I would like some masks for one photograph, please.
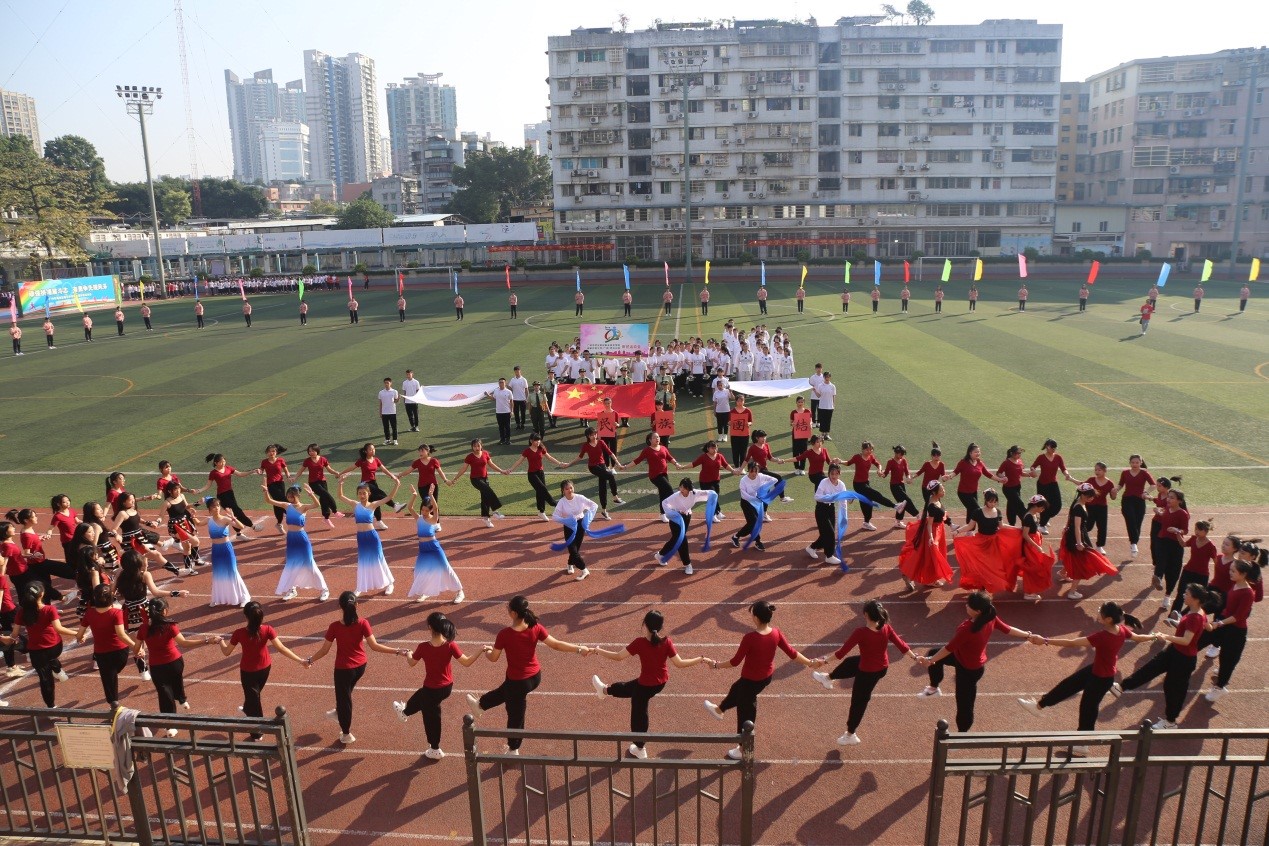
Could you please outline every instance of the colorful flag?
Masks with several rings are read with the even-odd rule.
[[[1161,267],[1158,279],[1156,283],[1156,287],[1161,288],[1165,287],[1172,267],[1170,263],[1164,263]]]
[[[805,280],[808,274],[808,268],[804,263],[801,268],[801,277],[799,287],[800,289],[804,289]]]
[[[874,283],[875,287],[879,287],[881,282],[882,270],[882,262],[874,260]]]
[[[305,290],[305,284],[302,278],[298,283],[298,295],[299,301],[303,301]]]
[[[1091,262],[1090,269],[1086,284],[1091,286],[1095,284],[1096,278],[1100,269],[1100,262],[1096,260]]]
[[[623,417],[638,418],[650,418],[655,408],[655,382],[648,381],[629,385],[561,384],[557,386],[551,411],[552,416],[579,419],[594,419],[603,408],[603,399],[610,398],[613,404],[613,410]]]
[[[399,271],[398,274],[398,290],[399,296],[404,296],[404,276],[403,272]],[[509,275],[508,277],[508,288],[509,286]],[[508,274],[509,272],[509,265],[508,267]]]
[[[576,290],[581,293],[580,269],[575,269],[576,279]]]
[[[904,276],[904,283],[907,284],[910,282],[910,262],[906,260],[903,262]]]
[[[951,259],[945,259],[941,277],[941,282],[948,282],[950,279],[952,271]]]
[[[1248,282],[1253,282],[1258,280],[1260,269],[1260,258],[1252,258]]]
[[[1026,278],[1028,274],[1027,263],[1026,256],[1020,252],[1017,256],[1018,260],[1020,278]]]
[[[709,284],[709,275],[711,266],[711,262],[708,260],[706,260],[704,266],[704,283],[707,287]]]
[[[760,263],[760,286],[764,288],[766,284],[765,271],[765,261]]]
[[[849,261],[844,262],[844,285],[849,286],[851,281],[851,265]]]
[[[628,265],[623,264],[623,272],[625,288],[628,292],[631,288],[630,271]]]
[[[668,260],[667,262],[663,262],[664,266],[665,282],[667,288],[671,287],[670,286],[669,269]]]
[[[1204,283],[1210,280],[1214,267],[1214,262],[1207,258],[1204,262],[1200,283]]]
[[[981,281],[983,273],[984,264],[982,258],[976,258],[973,277],[973,282]]]

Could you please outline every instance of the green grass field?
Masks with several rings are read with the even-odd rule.
[[[911,313],[898,315],[898,284],[885,282],[880,314],[871,315],[867,284],[856,282],[849,316],[840,314],[840,270],[813,268],[804,315],[795,314],[796,267],[769,268],[770,326],[783,325],[792,335],[799,376],[821,360],[840,384],[834,446],[846,458],[864,437],[876,442],[884,462],[893,443],[904,443],[916,467],[936,437],[952,464],[972,439],[993,467],[1010,443],[1023,444],[1029,461],[1046,437],[1054,437],[1072,468],[1107,460],[1115,475],[1132,451],[1144,454],[1152,468],[1181,468],[1194,512],[1205,505],[1262,504],[1269,499],[1269,317],[1263,290],[1257,290],[1246,314],[1236,315],[1238,282],[1212,282],[1200,315],[1190,315],[1194,277],[1173,276],[1148,335],[1139,336],[1135,312],[1158,268],[1104,267],[1087,314],[1076,314],[1076,292],[1086,269],[1070,267],[1033,272],[1028,313],[1016,313],[1017,279],[1011,267],[989,266],[977,313],[968,315],[963,281],[949,285],[943,315],[932,314],[932,283],[914,285]],[[467,320],[456,323],[447,290],[437,277],[407,280],[410,318],[398,324],[390,281],[359,293],[361,324],[349,326],[343,292],[310,293],[309,327],[299,328],[295,296],[254,296],[254,328],[245,328],[236,297],[206,298],[208,328],[194,330],[192,300],[155,304],[153,333],[147,333],[130,305],[127,337],[117,339],[109,311],[97,312],[94,344],[84,343],[76,315],[58,317],[58,350],[46,352],[38,318],[25,321],[24,357],[0,359],[0,481],[5,505],[45,504],[54,492],[67,492],[75,504],[103,496],[102,474],[118,468],[136,476],[129,487],[148,494],[157,460],[169,459],[185,480],[203,484],[206,452],[221,451],[239,468],[255,468],[267,443],[282,442],[297,466],[309,441],[320,442],[336,467],[348,467],[361,443],[382,440],[375,395],[385,374],[400,383],[408,366],[430,384],[491,381],[520,363],[531,378],[540,375],[547,344],[576,335],[571,273],[517,283],[521,319],[510,320],[502,281],[463,284]],[[750,326],[757,318],[757,269],[714,274],[709,318],[700,318],[696,290],[674,283],[674,314],[660,319],[660,269],[636,272],[634,319],[656,324],[656,337],[717,336],[728,317]],[[423,438],[438,446],[447,472],[455,472],[472,436],[497,441],[491,404],[456,410],[423,409]],[[681,397],[673,452],[686,464],[713,428],[702,401]],[[620,320],[620,273],[587,274],[587,321]],[[757,425],[771,430],[777,455],[788,455],[787,399],[756,402]],[[522,477],[494,481],[512,513],[529,514],[534,504]],[[380,456],[394,468],[408,465],[417,443],[401,413],[402,446],[381,448]],[[581,436],[569,420],[547,438],[555,455],[570,459]],[[464,480],[444,498],[447,513],[475,513],[473,492]],[[626,476],[631,508],[651,509],[651,487],[641,475]],[[623,442],[622,457],[633,457],[646,429],[637,424]],[[245,505],[260,507],[257,485],[244,478],[237,487]],[[506,467],[525,440],[513,447],[488,447]]]

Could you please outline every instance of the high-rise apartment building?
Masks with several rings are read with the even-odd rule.
[[[843,18],[832,26],[764,21],[665,25],[641,33],[583,28],[548,40],[554,198],[561,241],[577,243],[612,237],[619,257],[679,259],[686,243],[685,200],[690,198],[694,253],[722,259],[748,253],[793,257],[801,249],[815,256],[850,255],[862,238],[879,257],[1015,253],[1031,246],[1047,250],[1051,239],[1057,143],[1062,27],[1029,20],[992,20],[969,26],[888,26],[870,18]]]
[[[304,179],[307,175],[307,149],[302,160],[305,171],[299,176],[280,176],[276,169],[266,168],[265,144],[275,144],[279,138],[295,139],[299,132],[294,128],[305,123],[305,98],[302,80],[291,81],[282,86],[273,81],[272,70],[261,70],[244,80],[226,68],[224,73],[234,164],[234,177],[242,182],[269,181],[276,179]],[[264,137],[265,128],[285,123],[289,129],[270,129],[268,142]],[[279,150],[271,146],[268,161],[277,163]],[[294,158],[294,143],[284,158]],[[286,167],[286,173],[292,173],[294,168]]]
[[[1089,98],[1088,133],[1083,169],[1076,174],[1073,199],[1127,210],[1122,250],[1130,256],[1144,250],[1181,261],[1227,257],[1232,253],[1247,256],[1269,256],[1269,122],[1269,102],[1265,96],[1269,83],[1269,50],[1262,48],[1177,57],[1137,59],[1092,76],[1086,83]]]
[[[35,98],[24,94],[0,89],[0,136],[7,137],[23,136],[29,138],[35,151],[42,155],[42,147],[39,132]]]
[[[316,50],[305,50],[304,55],[306,101],[306,116],[310,134],[311,176],[316,179],[328,179],[341,187],[346,183],[371,181],[382,173],[377,84],[373,59],[361,54],[352,54],[342,57],[331,56]]]
[[[389,83],[386,90],[387,116],[392,155],[391,167],[394,173],[410,173],[413,152],[422,150],[428,137],[439,135],[449,138],[457,137],[457,119],[456,88],[439,82],[443,74],[419,74],[414,77],[408,77],[401,84]]]

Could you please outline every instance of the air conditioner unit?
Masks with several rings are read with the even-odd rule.
[[[759,116],[757,112],[749,112],[747,116],[748,116],[749,119],[755,119]]]
[[[936,83],[931,83],[930,88],[933,91],[939,91],[940,89],[940,84]]]
[[[1179,174],[1181,171],[1181,167],[1174,165],[1169,167],[1169,173],[1173,175]]]
[[[1040,216],[1039,221],[1042,224],[1048,224],[1052,222],[1052,217],[1045,215],[1044,216]]]
[[[908,200],[913,202],[921,200],[921,196],[920,192],[908,192]]]
[[[571,95],[575,98],[580,98],[582,94],[583,93],[579,90],[574,90]]]

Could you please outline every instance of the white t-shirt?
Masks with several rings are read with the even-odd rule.
[[[490,393],[495,403],[495,409],[496,413],[511,413],[512,407],[513,394],[511,390],[507,388],[500,389],[496,388]]]
[[[525,377],[520,376],[509,379],[508,387],[512,394],[512,398],[517,401],[525,401],[527,396],[528,382]]]
[[[399,398],[398,392],[394,389],[385,388],[378,393],[381,415],[392,415],[396,414],[396,404]]]
[[[729,412],[731,399],[730,392],[725,389],[716,389],[712,395],[715,413],[724,413]]]
[[[402,393],[404,397],[411,398],[417,395],[421,389],[420,381],[414,379],[406,379],[402,384]]]
[[[825,410],[834,410],[835,406],[835,397],[837,392],[836,385],[832,383],[824,383],[815,392],[820,404],[819,407]]]

